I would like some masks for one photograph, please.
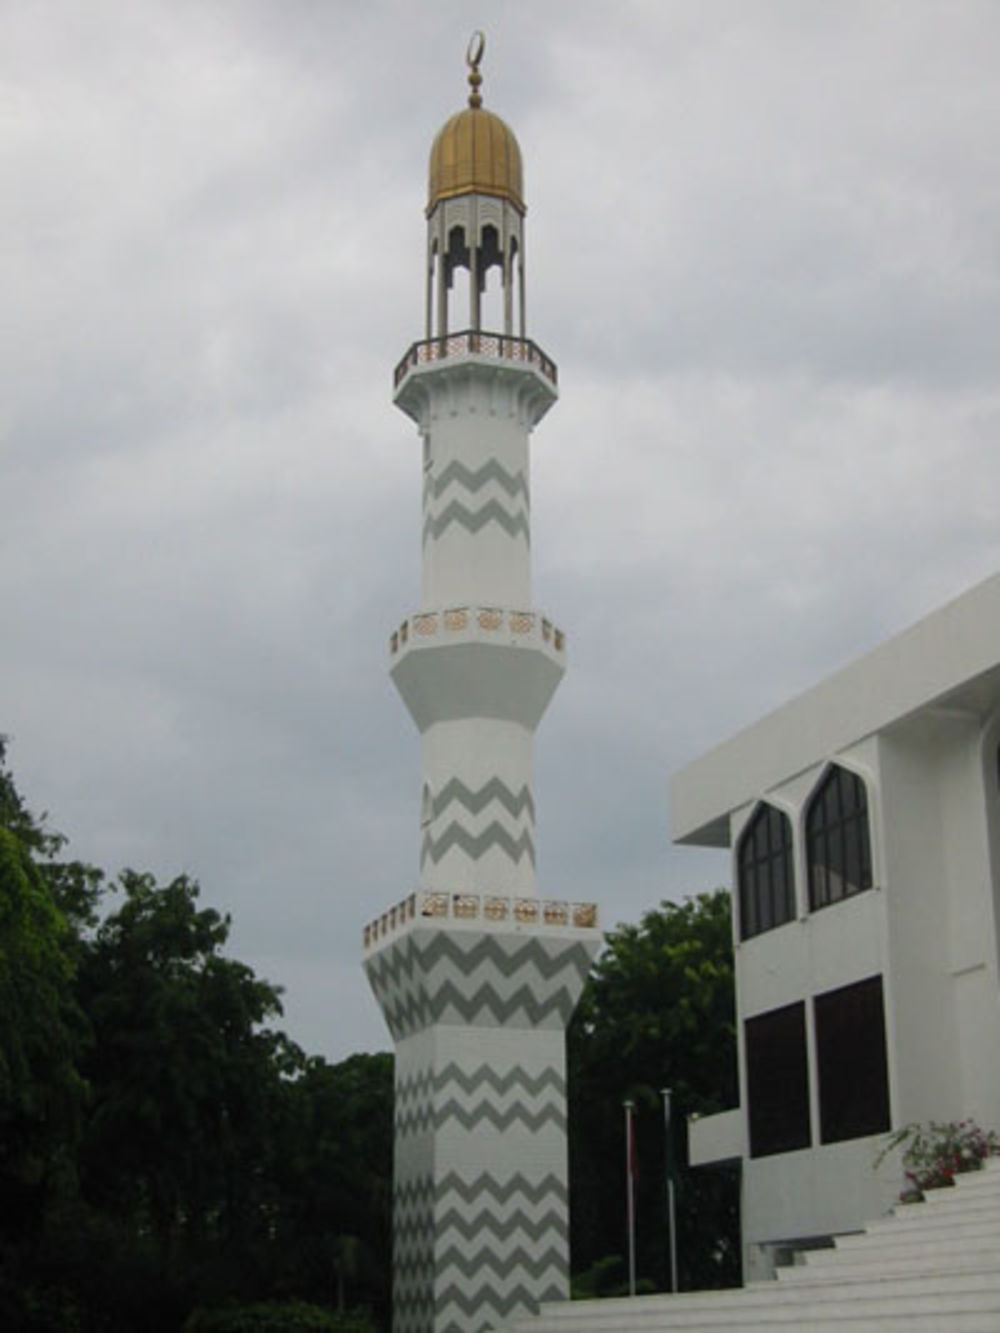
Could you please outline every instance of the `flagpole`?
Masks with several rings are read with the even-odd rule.
[[[635,1215],[635,1191],[634,1187],[635,1153],[633,1115],[635,1103],[627,1099],[623,1104],[625,1115],[626,1143],[627,1216],[629,1263],[629,1294],[634,1297],[636,1293]]]
[[[664,1105],[665,1135],[665,1158],[667,1185],[668,1222],[670,1246],[670,1289],[673,1294],[677,1292],[677,1261],[675,1193],[673,1174],[673,1160],[671,1126],[671,1088],[660,1089]]]

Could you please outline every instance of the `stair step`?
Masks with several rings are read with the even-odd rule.
[[[949,1229],[959,1225],[1000,1226],[1000,1201],[988,1205],[966,1200],[965,1206],[943,1210],[943,1206],[929,1209],[918,1203],[901,1206],[899,1210],[868,1223],[865,1229],[866,1234],[880,1233],[892,1229],[900,1228],[908,1232]]]
[[[847,1234],[836,1238],[834,1251],[808,1251],[807,1255],[853,1250],[861,1248],[881,1251],[888,1248],[935,1245],[947,1245],[958,1249],[968,1241],[975,1243],[977,1239],[990,1240],[996,1245],[1000,1245],[1000,1221],[978,1222],[955,1219],[933,1227],[910,1226],[898,1222],[892,1227]]]
[[[807,1302],[811,1310],[825,1303],[841,1305],[849,1301],[856,1310],[864,1302],[899,1310],[902,1304],[917,1302],[928,1311],[936,1303],[947,1309],[958,1309],[964,1301],[971,1308],[1000,1308],[1000,1273],[975,1275],[972,1282],[967,1276],[933,1275],[903,1283],[875,1276],[852,1286],[848,1293],[838,1278],[808,1285],[808,1297],[798,1289],[769,1281],[753,1283],[744,1288],[622,1300],[608,1300],[586,1305],[576,1302],[545,1307],[544,1314],[553,1327],[577,1327],[583,1312],[593,1309],[594,1316],[616,1322],[629,1315],[636,1329],[667,1314],[672,1322],[682,1318],[713,1318],[717,1315],[731,1320],[733,1309],[749,1315],[764,1310],[799,1308]]]
[[[960,1173],[954,1177],[954,1185],[938,1187],[925,1191],[925,1198],[929,1200],[940,1197],[949,1197],[954,1191],[969,1192],[986,1192],[1000,1190],[1000,1159],[994,1159],[978,1170]]]
[[[553,1319],[545,1310],[538,1316],[508,1326],[508,1333],[622,1333],[625,1329],[637,1333],[707,1333],[722,1329],[742,1332],[746,1329],[827,1330],[848,1330],[852,1333],[908,1333],[912,1328],[919,1333],[996,1333],[1000,1325],[1000,1303],[996,1302],[977,1309],[955,1307],[906,1309],[888,1302],[882,1307],[859,1308],[846,1300],[839,1309],[794,1308],[733,1309],[687,1315],[654,1298],[636,1298],[623,1309],[619,1301],[573,1302],[572,1318]],[[646,1301],[655,1301],[655,1308],[642,1309]],[[596,1307],[614,1304],[615,1310],[604,1311]]]
[[[779,1269],[777,1273],[778,1284],[809,1285],[816,1283],[870,1281],[878,1277],[890,1279],[912,1279],[922,1276],[959,1275],[966,1279],[976,1274],[985,1274],[988,1278],[999,1271],[995,1249],[991,1248],[988,1254],[978,1251],[967,1255],[949,1256],[942,1262],[923,1256],[899,1255],[888,1257],[880,1264],[852,1263],[845,1255],[841,1262],[827,1265],[815,1264],[799,1264]]]
[[[996,1256],[998,1251],[997,1235],[973,1236],[950,1236],[946,1232],[930,1238],[925,1236],[899,1237],[891,1233],[873,1238],[863,1234],[839,1237],[834,1248],[811,1250],[804,1255],[806,1266],[827,1267],[845,1262],[852,1264],[879,1264],[899,1258],[910,1258],[939,1266],[941,1259],[979,1254],[985,1261],[989,1255]]]
[[[966,1292],[974,1291],[1000,1293],[1000,1266],[985,1271],[981,1261],[958,1271],[952,1266],[928,1270],[926,1266],[899,1274],[883,1271],[859,1270],[850,1282],[851,1290],[863,1295],[890,1290],[929,1295],[953,1291]],[[775,1286],[792,1290],[808,1287],[811,1300],[826,1300],[829,1293],[844,1294],[845,1278],[838,1268],[828,1270],[804,1269],[795,1271],[802,1274],[792,1281],[753,1283],[741,1290],[750,1291],[760,1286]]]

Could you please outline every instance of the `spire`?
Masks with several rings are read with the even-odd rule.
[[[479,109],[482,105],[482,97],[479,90],[483,80],[479,70],[479,66],[482,60],[485,48],[485,34],[480,30],[476,30],[472,35],[467,49],[466,60],[470,70],[468,80],[471,90],[469,96],[469,106],[474,109]]]

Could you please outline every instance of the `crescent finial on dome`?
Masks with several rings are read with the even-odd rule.
[[[470,85],[469,106],[476,110],[482,106],[482,97],[479,90],[483,80],[478,68],[485,52],[485,34],[480,30],[475,30],[469,42],[466,55],[466,61],[470,70],[468,81]]]

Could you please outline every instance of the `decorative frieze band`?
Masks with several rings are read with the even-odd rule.
[[[464,921],[481,920],[498,926],[508,922],[524,925],[594,929],[598,928],[598,913],[596,904],[530,897],[513,897],[491,894],[449,893],[436,890],[422,890],[413,893],[364,927],[363,942],[366,951],[407,925],[422,919],[452,919]]]
[[[390,651],[394,656],[411,641],[425,640],[441,633],[443,637],[453,634],[467,635],[471,629],[493,634],[505,629],[515,636],[533,636],[539,633],[542,644],[552,647],[559,654],[566,648],[566,635],[547,618],[531,611],[510,609],[489,606],[448,608],[442,611],[419,612],[403,621],[390,637]]]

